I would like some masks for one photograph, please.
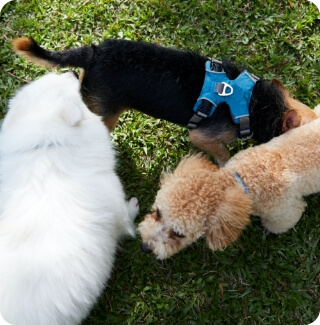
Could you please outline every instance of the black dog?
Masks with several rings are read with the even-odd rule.
[[[205,76],[205,64],[209,59],[195,53],[167,48],[148,43],[122,40],[108,40],[98,46],[93,45],[59,52],[53,52],[43,49],[31,38],[17,38],[13,43],[14,50],[37,64],[47,65],[80,67],[84,69],[81,89],[84,100],[90,109],[103,117],[105,123],[111,131],[114,127],[120,114],[127,108],[132,108],[157,118],[163,119],[187,127],[195,113],[193,109],[202,88]],[[288,105],[282,90],[275,84],[257,80],[253,89],[249,107],[250,119],[250,128],[254,139],[261,143],[266,142],[280,134],[284,123],[292,125],[283,121],[286,112],[293,108]],[[196,146],[209,152],[222,164],[229,158],[229,154],[224,144],[233,141],[239,134],[239,125],[234,123],[229,110],[229,105],[222,103],[217,106],[212,116],[201,120],[196,127],[190,130],[190,139]],[[229,79],[236,79],[242,70],[227,62],[223,62],[222,67]],[[213,68],[220,69],[219,64],[213,63]]]

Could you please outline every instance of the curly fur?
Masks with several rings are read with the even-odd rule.
[[[23,87],[9,103],[9,110],[5,118],[0,135],[0,266],[0,313],[7,322],[16,325],[77,325],[86,317],[105,285],[111,272],[119,237],[126,234],[134,235],[133,219],[138,212],[137,199],[132,199],[128,204],[124,199],[124,193],[119,179],[114,172],[115,164],[115,155],[110,143],[108,131],[99,117],[89,111],[81,99],[79,82],[71,72],[61,75],[49,74]]]
[[[291,130],[267,143],[243,151],[235,155],[223,168],[219,169],[204,157],[198,155],[184,158],[173,173],[165,176],[161,183],[161,187],[157,194],[153,208],[154,212],[146,216],[144,221],[140,223],[138,228],[142,239],[142,249],[148,253],[154,253],[157,258],[162,259],[169,257],[176,253],[199,238],[205,236],[211,250],[222,249],[231,244],[241,235],[242,231],[250,222],[250,214],[261,216],[262,225],[269,231],[276,234],[285,232],[294,227],[301,217],[306,205],[303,197],[320,191],[320,119],[316,119],[308,124]],[[240,175],[242,180],[249,190],[248,195],[243,187],[236,179],[234,172]],[[319,113],[320,105],[314,110]]]
[[[205,74],[205,62],[209,59],[192,52],[172,49],[149,43],[121,40],[107,40],[100,45],[95,45],[58,52],[53,52],[43,49],[31,38],[17,38],[13,43],[14,50],[37,64],[80,67],[84,68],[83,80],[81,90],[84,100],[92,111],[102,116],[108,128],[112,130],[122,112],[128,108],[133,108],[156,118],[161,118],[186,127],[194,113],[193,108],[202,88]],[[284,113],[290,109],[294,110],[299,109],[290,103],[286,102],[282,90],[276,85],[259,80],[254,88],[249,108],[251,116],[251,126],[254,138],[259,142],[266,142],[282,132]],[[198,128],[190,131],[190,139],[197,146],[215,156],[219,162],[224,163],[229,157],[229,153],[223,144],[231,142],[238,136],[238,126],[233,123],[227,104],[222,103],[217,108],[213,116],[200,122]],[[225,60],[223,66],[229,78],[234,80],[243,70]]]

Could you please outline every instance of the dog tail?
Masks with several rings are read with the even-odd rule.
[[[12,45],[13,49],[16,53],[20,54],[28,60],[38,65],[51,67],[54,66],[64,67],[69,66],[82,68],[86,68],[87,65],[93,55],[93,51],[92,47],[81,47],[77,49],[72,49],[64,51],[58,52],[54,52],[46,50],[39,46],[33,38],[24,37],[20,38],[14,39]]]

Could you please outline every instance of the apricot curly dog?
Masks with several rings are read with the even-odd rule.
[[[306,206],[304,196],[320,191],[320,117],[306,125],[291,130],[267,143],[244,150],[234,156],[224,167],[220,169],[203,156],[197,155],[184,158],[173,173],[165,175],[161,182],[161,188],[157,194],[152,213],[146,216],[144,221],[140,223],[138,228],[142,238],[142,250],[148,253],[152,253],[159,259],[168,258],[201,237],[206,237],[209,247],[213,250],[222,249],[229,245],[241,235],[242,231],[250,222],[250,214],[260,216],[263,226],[269,231],[276,234],[285,232],[297,224]],[[315,111],[319,112],[320,104]]]

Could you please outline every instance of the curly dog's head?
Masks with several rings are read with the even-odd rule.
[[[147,215],[138,228],[142,238],[142,250],[147,253],[152,253],[159,259],[168,258],[201,237],[206,236],[209,246],[214,250],[224,248],[240,236],[242,230],[250,221],[249,217],[250,211],[250,197],[246,195],[241,187],[230,173],[220,170],[203,156],[192,156],[183,159],[173,174],[166,175],[161,182],[161,188],[157,194],[152,213]]]

